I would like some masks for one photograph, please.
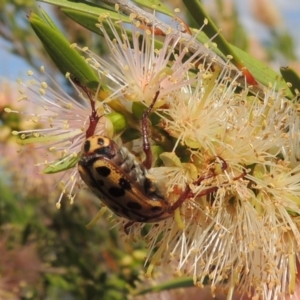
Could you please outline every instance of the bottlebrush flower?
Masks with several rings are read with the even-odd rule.
[[[153,100],[155,93],[160,90],[159,98],[156,103],[156,107],[162,106],[170,95],[176,93],[182,89],[187,89],[190,84],[196,80],[195,74],[189,71],[195,68],[200,60],[205,64],[205,54],[196,53],[192,54],[187,58],[188,50],[184,47],[180,45],[180,37],[173,34],[167,34],[164,38],[163,42],[156,44],[155,37],[155,27],[149,27],[144,30],[138,29],[142,24],[131,16],[132,23],[128,30],[122,21],[113,22],[108,14],[104,14],[99,17],[99,24],[97,24],[105,39],[109,52],[109,59],[98,56],[87,48],[78,48],[86,53],[89,57],[89,63],[98,73],[101,78],[105,78],[108,86],[112,94],[106,101],[117,97],[126,102],[141,102],[149,106]],[[195,37],[191,37],[191,42]]]
[[[192,78],[188,77],[195,64],[183,65],[180,78],[170,79],[174,73],[172,72],[164,78],[166,85],[158,81],[151,85],[159,89],[161,102],[165,105],[155,110],[161,119],[158,126],[175,140],[172,151],[161,155],[163,165],[150,170],[165,197],[171,204],[175,203],[188,185],[190,190],[187,197],[180,207],[179,217],[175,211],[175,217],[151,226],[146,236],[141,234],[144,224],[134,224],[130,230],[130,238],[135,239],[145,239],[149,248],[149,274],[155,265],[166,265],[170,260],[178,263],[173,273],[193,276],[194,282],[200,286],[209,279],[213,293],[216,288],[220,286],[230,294],[234,291],[264,299],[279,299],[284,295],[292,295],[295,287],[297,253],[296,250],[299,246],[299,237],[298,218],[300,211],[298,202],[300,182],[298,165],[291,164],[291,146],[300,144],[288,133],[299,124],[296,105],[271,89],[267,89],[264,99],[248,95],[248,89],[237,93],[235,80],[230,77],[230,66],[219,73],[212,74],[209,69],[202,66]],[[132,95],[133,91],[144,92],[140,78],[147,78],[149,83],[153,82],[144,74],[152,74],[151,66],[158,66],[150,61],[142,66],[150,66],[150,70],[144,67],[139,68],[127,58],[121,49],[129,51],[134,62],[139,60],[138,51],[130,49],[125,33],[120,38],[112,27],[117,43],[110,42],[112,59],[118,63],[110,67],[101,60],[98,66],[100,74],[109,74],[110,78],[117,78],[119,83],[116,87],[110,86],[114,94]],[[144,96],[129,97],[133,99],[144,99],[147,104],[152,102],[147,84]],[[132,74],[139,74],[133,81],[127,73]],[[181,155],[185,155],[185,160],[181,162]]]
[[[135,225],[131,232],[133,239],[145,238],[149,246],[149,274],[155,265],[164,265],[170,262],[177,263],[174,274],[193,276],[195,284],[201,286],[209,280],[213,295],[215,289],[221,286],[230,296],[234,291],[256,299],[281,299],[293,294],[295,290],[300,232],[299,228],[300,166],[297,161],[299,140],[299,117],[296,104],[270,89],[263,100],[235,91],[235,83],[226,76],[215,82],[213,88],[203,82],[189,94],[181,94],[171,102],[161,115],[161,127],[180,142],[177,144],[185,145],[190,154],[188,168],[177,163],[175,159],[164,160],[169,164],[151,170],[160,186],[164,186],[165,196],[174,203],[184,189],[182,183],[189,185],[190,193],[180,208],[180,222],[170,219],[150,227],[147,236],[140,235],[142,225]],[[196,179],[193,165],[202,180]]]
[[[151,226],[146,236],[140,233],[145,224],[134,224],[129,231],[132,239],[145,239],[149,247],[148,274],[157,263],[163,265],[172,260],[178,263],[174,273],[193,276],[194,282],[200,286],[209,279],[212,291],[221,286],[230,294],[235,291],[258,298],[269,299],[278,299],[285,295],[293,294],[296,279],[296,250],[299,246],[298,216],[300,212],[298,203],[299,191],[299,169],[295,157],[291,152],[297,148],[299,137],[291,132],[297,132],[299,121],[296,105],[271,89],[266,90],[264,100],[248,95],[248,89],[237,92],[235,79],[230,77],[230,66],[219,73],[214,73],[199,60],[204,57],[199,53],[193,54],[187,62],[182,59],[188,54],[185,48],[181,49],[179,39],[171,35],[165,36],[164,45],[160,50],[155,49],[153,33],[146,31],[140,33],[136,23],[132,26],[132,43],[122,26],[120,35],[110,20],[105,18],[114,37],[110,38],[102,22],[99,26],[109,46],[112,59],[108,62],[90,53],[91,65],[103,76],[107,76],[110,93],[124,102],[139,101],[149,106],[156,91],[160,92],[155,112],[161,117],[158,127],[175,140],[172,150],[161,155],[163,165],[149,170],[165,197],[172,206],[188,186],[189,191],[179,210],[174,213],[175,219],[171,218]],[[141,43],[137,39],[142,34]]]
[[[72,80],[68,77],[70,83],[78,94],[78,98],[76,99],[66,93],[45,71],[42,66],[41,71],[44,76],[48,76],[53,88],[43,81],[31,71],[27,72],[31,79],[28,84],[18,80],[21,87],[19,100],[24,109],[16,110],[12,108],[6,108],[6,112],[19,114],[22,119],[26,121],[26,130],[13,131],[13,134],[20,137],[19,143],[32,147],[31,150],[35,157],[43,157],[43,161],[37,161],[35,165],[47,168],[45,172],[51,174],[58,172],[60,167],[67,163],[70,167],[62,167],[63,173],[60,177],[59,185],[62,192],[57,202],[58,208],[63,195],[66,194],[72,203],[74,198],[78,192],[83,186],[76,167],[76,162],[83,143],[86,137],[86,133],[90,125],[89,119],[91,114],[90,98],[74,84]],[[100,119],[95,129],[95,134],[99,134],[103,133],[105,126],[105,121]]]
[[[102,17],[99,26],[111,52],[109,61],[98,57],[87,50],[91,65],[104,77],[108,77],[108,85],[112,95],[124,101],[140,101],[149,106],[153,100],[155,92],[159,91],[159,100],[154,110],[161,119],[157,126],[163,136],[174,139],[171,149],[160,155],[162,165],[148,170],[171,206],[186,192],[186,198],[174,213],[174,217],[149,226],[145,237],[143,230],[145,223],[136,223],[130,227],[129,238],[135,240],[144,239],[148,246],[148,276],[156,265],[169,265],[170,260],[177,265],[172,271],[179,276],[183,274],[193,277],[195,284],[201,286],[209,280],[213,294],[217,287],[223,288],[229,298],[236,292],[254,299],[280,299],[294,293],[296,281],[297,250],[300,246],[299,223],[300,208],[299,203],[300,182],[298,158],[299,136],[299,117],[296,104],[270,88],[266,88],[264,99],[249,95],[247,87],[238,92],[236,79],[231,77],[230,64],[220,72],[213,72],[202,60],[204,56],[199,53],[191,54],[188,61],[183,60],[189,52],[180,46],[180,39],[166,34],[162,48],[156,49],[153,30],[141,32],[138,28],[139,23],[135,21],[131,27],[132,36],[128,36],[121,22],[114,24],[108,17]],[[125,224],[122,220],[116,224]]]
[[[133,123],[134,113],[129,104],[140,102],[146,107],[152,104],[154,97],[159,95],[153,110],[159,120],[149,125],[154,146],[160,146],[165,150],[160,154],[161,164],[151,168],[147,176],[157,185],[174,216],[152,224],[144,231],[145,223],[136,223],[129,227],[127,239],[145,239],[149,250],[147,276],[158,265],[176,265],[173,269],[164,267],[164,272],[171,272],[178,276],[183,275],[192,276],[195,284],[200,286],[209,281],[213,295],[216,288],[224,288],[229,300],[235,291],[257,299],[280,299],[294,293],[296,281],[296,266],[300,241],[299,226],[300,166],[298,162],[299,130],[299,118],[295,101],[287,100],[281,93],[277,93],[271,88],[266,89],[263,99],[250,95],[247,87],[237,91],[238,82],[231,75],[230,63],[221,71],[213,70],[213,65],[205,64],[205,53],[190,53],[182,46],[179,38],[173,34],[167,34],[159,48],[155,43],[155,30],[139,30],[139,22],[132,20],[130,36],[121,22],[114,23],[106,16],[101,16],[99,27],[108,45],[111,59],[106,60],[83,48],[89,57],[90,64],[98,73],[109,95],[104,101],[108,106],[122,108],[130,120],[128,129],[140,126]],[[32,115],[31,119],[50,123],[48,129],[30,131],[30,135],[38,135],[39,141],[48,140],[59,150],[70,155],[78,152],[85,138],[91,109],[72,102],[71,106],[55,94],[54,103],[42,93],[43,107],[47,106],[43,114]],[[135,150],[131,144],[125,144],[140,157],[143,138],[139,139]],[[115,223],[122,225],[129,220],[117,218]],[[106,133],[100,123],[95,133]],[[21,136],[28,138],[28,132],[20,132]],[[40,135],[47,133],[51,136],[42,139]],[[76,180],[69,182],[72,190]]]

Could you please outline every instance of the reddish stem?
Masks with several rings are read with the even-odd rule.
[[[143,161],[143,165],[144,165],[146,169],[150,169],[152,165],[152,160],[153,158],[150,144],[149,140],[148,123],[148,117],[156,102],[158,98],[160,92],[158,91],[157,91],[151,104],[147,109],[147,110],[144,111],[142,119],[142,128],[143,146],[143,150],[146,156],[145,160]]]
[[[95,102],[92,96],[92,94],[90,90],[85,86],[82,85],[79,81],[75,80],[73,81],[85,92],[88,97],[90,101],[91,107],[91,113],[89,117],[90,123],[88,128],[86,131],[86,138],[88,138],[94,135],[97,124],[100,119],[102,117],[98,115],[95,106]]]

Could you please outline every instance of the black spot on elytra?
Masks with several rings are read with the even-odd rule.
[[[142,207],[139,203],[135,202],[134,202],[130,201],[132,202],[128,202],[126,206],[127,206],[127,208],[135,210],[141,210],[142,208]]]
[[[162,208],[158,206],[155,206],[151,208],[152,213],[153,212],[157,212],[161,211]]]
[[[90,148],[90,142],[88,139],[86,142],[85,140],[84,147],[84,151],[85,153],[89,152]]]
[[[110,208],[113,212],[117,214],[120,210],[119,207],[115,206],[110,206]]]
[[[95,188],[99,187],[98,186],[97,182],[96,182],[93,180],[89,180],[89,185]]]
[[[98,138],[98,142],[97,140],[98,144],[98,145],[103,146],[105,143],[103,138]]]
[[[102,180],[97,180],[97,186],[104,186],[104,181]]]
[[[100,176],[105,177],[109,176],[111,172],[111,171],[108,167],[104,166],[100,166],[102,167],[97,167],[96,170]]]
[[[130,182],[123,178],[120,178],[119,183],[119,184],[121,187],[122,188],[126,190],[130,190],[131,189],[131,185]]]
[[[122,188],[114,187],[110,187],[108,191],[112,197],[121,197],[125,195],[125,190]]]

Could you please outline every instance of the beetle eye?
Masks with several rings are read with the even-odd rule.
[[[98,145],[103,146],[104,144],[105,143],[103,138],[98,138]]]
[[[90,148],[90,141],[88,140],[86,140],[84,144],[84,148],[83,146],[84,150],[85,153],[89,152]]]

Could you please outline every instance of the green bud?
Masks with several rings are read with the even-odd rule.
[[[108,131],[112,130],[114,134],[115,133],[119,133],[125,130],[127,125],[127,122],[125,117],[121,114],[116,112],[113,112],[106,115],[105,116],[107,119],[108,120],[107,125],[107,129]]]

